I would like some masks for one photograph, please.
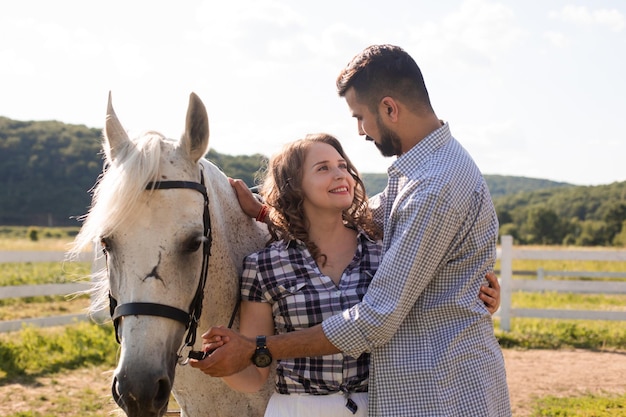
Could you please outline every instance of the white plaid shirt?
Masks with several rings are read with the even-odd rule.
[[[336,347],[353,356],[371,351],[369,395],[369,416],[448,417],[511,416],[503,355],[494,334],[491,316],[477,296],[487,271],[491,270],[496,258],[497,218],[486,183],[470,156],[450,134],[446,123],[396,160],[389,169],[389,184],[380,197],[380,207],[375,210],[376,216],[384,215],[383,259],[361,303],[322,322],[325,334]]]
[[[327,276],[322,274],[305,245],[299,241],[286,242],[282,241],[275,242],[262,250],[245,258],[241,287],[242,299],[255,302],[266,302],[271,304],[277,334],[290,332],[320,324],[323,320],[360,302],[380,262],[381,244],[371,240],[361,231],[357,238],[357,249],[354,257],[344,272],[338,286]],[[338,392],[366,392],[368,388],[369,354],[360,353],[354,357],[340,353],[324,356],[279,360],[277,364],[276,389],[280,394],[305,393],[317,395]]]

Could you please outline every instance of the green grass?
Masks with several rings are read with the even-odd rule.
[[[626,350],[626,323],[619,321],[565,320],[556,319],[512,318],[511,323],[511,331],[507,332],[500,330],[496,319],[495,334],[502,348],[552,349],[575,348],[593,350]]]
[[[112,404],[112,399],[103,397],[103,393],[95,391],[88,386],[82,386],[78,387],[72,387],[71,393],[67,393],[67,387],[61,387],[51,395],[41,395],[34,398],[28,398],[29,404],[27,411],[19,411],[9,414],[4,414],[4,417],[56,417],[61,416],[84,417],[103,417],[120,416],[123,414],[113,412],[117,407]]]
[[[504,347],[541,348],[577,347],[589,349],[600,349],[607,348],[626,349],[624,339],[626,332],[626,325],[621,322],[580,321],[568,320],[513,318],[511,322],[512,332],[501,332],[496,318],[496,333]],[[0,286],[13,285],[29,285],[49,283],[64,283],[87,279],[91,267],[89,262],[50,263],[0,263]],[[552,292],[535,293],[515,292],[512,297],[513,308],[539,308],[626,311],[626,295],[578,294],[567,294]],[[72,301],[62,295],[0,300],[0,320],[12,320],[20,318],[83,312],[88,305],[88,299],[86,295]],[[548,270],[593,270],[622,271],[626,270],[626,262],[616,262],[544,260],[513,260],[513,270],[534,270],[541,268]],[[45,237],[35,243],[54,247],[52,236],[65,247],[76,233],[76,228],[38,228],[37,235]],[[23,241],[34,228],[20,227],[0,227],[0,238],[5,237],[15,242]],[[48,242],[41,241],[49,238]]]
[[[68,227],[64,228],[56,227],[42,227],[32,226],[28,227],[22,226],[0,226],[0,250],[30,250],[53,251],[67,251],[68,245],[78,233],[79,228],[75,227]]]
[[[512,308],[535,308],[558,309],[595,310],[620,311],[626,311],[626,294],[581,294],[552,292],[548,291],[544,292],[523,292],[519,291],[512,294]]]
[[[86,314],[90,306],[90,296],[85,294],[71,299],[60,296],[31,297],[20,299],[14,299],[0,300],[4,302],[0,307],[0,321],[6,321],[19,320],[42,317],[49,317],[74,314]]]
[[[39,377],[53,376],[68,371],[90,366],[114,368],[116,359],[117,346],[111,325],[102,326],[91,323],[79,323],[63,327],[44,329],[26,328],[18,332],[0,335],[0,385],[16,382],[34,384]],[[505,332],[499,329],[498,319],[495,320],[495,333],[503,348],[545,349],[576,348],[592,350],[626,350],[626,322],[604,321],[513,318],[511,322],[511,331]],[[626,417],[626,396],[617,397],[606,394],[567,398],[545,397],[537,400],[532,416],[610,416]],[[72,282],[83,279],[90,273],[90,263],[24,263],[20,264],[0,264],[0,286]],[[531,293],[515,292],[512,299],[514,308],[541,308],[626,311],[626,295],[576,294],[565,294],[553,292]],[[0,320],[8,320],[12,317],[55,315],[84,310],[89,301],[85,296],[73,301],[60,296],[0,300]],[[4,417],[48,417],[60,415],[70,415],[69,408],[74,410],[73,416],[110,416],[110,411],[89,387],[82,387],[80,391],[71,395],[59,395],[45,412],[33,411],[18,412]],[[58,232],[65,237],[55,239],[48,237],[57,232],[42,230],[37,232],[38,241],[30,241],[26,231],[0,227],[0,250],[64,250],[75,231]],[[513,260],[513,270],[559,270],[582,271],[626,271],[626,262]],[[39,398],[42,404],[50,403],[50,398]]]
[[[61,372],[50,377],[37,379],[37,381],[23,383],[17,386],[12,386],[11,392],[5,389],[0,400],[5,402],[2,417],[55,417],[59,416],[74,417],[102,417],[121,416],[122,414],[113,402],[109,388],[105,382],[111,377],[105,374],[110,368],[103,366],[99,367],[86,367],[74,372]],[[7,403],[15,404],[16,408],[6,408]]]
[[[116,355],[119,347],[115,341],[111,324],[102,326],[90,323],[79,323],[74,325],[47,329],[27,328],[15,333],[0,335],[0,386],[9,383],[36,384],[39,377],[53,376],[71,370],[93,366],[111,369],[115,367]],[[594,350],[611,349],[625,346],[626,330],[623,325],[619,326],[605,322],[514,319],[513,332],[497,332],[502,347],[545,348],[555,349],[567,347],[575,347]],[[545,397],[537,400],[533,416],[625,416],[626,397],[615,397],[607,394],[565,398]],[[48,398],[38,399],[46,410],[46,414],[28,411],[6,416],[11,417],[23,416],[44,417],[61,415],[105,417],[111,410],[110,402],[102,400],[102,395],[90,391],[88,387],[82,387],[71,395],[61,392],[52,399]]]
[[[35,263],[29,262],[27,263],[0,263],[0,286],[15,286],[60,283],[70,283],[88,280],[91,264],[87,262],[51,262]],[[35,317],[56,316],[56,315],[82,313],[89,307],[89,296],[85,294],[77,297],[70,297],[62,295],[54,296],[41,296],[0,299],[0,321],[12,320]]]
[[[118,347],[110,325],[101,326],[91,323],[80,323],[75,325],[49,329],[28,328],[11,334],[0,334],[0,381],[30,374],[43,375],[87,365],[99,365],[106,362],[114,366],[115,353]],[[626,350],[626,324],[621,322],[559,320],[516,318],[512,320],[512,332],[503,332],[496,327],[496,335],[503,348],[545,349],[577,348],[592,350]]]
[[[537,400],[535,407],[530,417],[626,417],[626,394],[619,396],[610,395],[604,396],[590,394],[585,396],[577,397],[561,398],[552,396],[548,396]]]
[[[31,285],[57,283],[69,283],[87,280],[90,273],[91,265],[89,262],[28,262],[26,263],[0,263],[0,286],[10,286]]]
[[[502,347],[509,348],[545,349],[578,348],[594,350],[611,349],[626,350],[626,322],[618,321],[568,320],[553,319],[511,318],[511,332],[505,332],[499,329],[499,319],[495,320],[495,332]],[[550,292],[525,292],[517,291],[512,294],[512,308],[555,309],[616,311],[626,311],[626,294],[583,294]],[[535,271],[541,267],[545,270],[626,272],[626,262],[611,262],[568,260],[525,260],[513,259],[513,270]],[[550,279],[571,279],[569,278],[554,278]],[[527,276],[522,279],[532,279]]]
[[[512,259],[512,268],[515,272],[516,270],[531,271],[535,271],[540,268],[551,271],[593,271],[616,272],[622,272],[626,271],[626,261],[609,261],[579,260],[544,260],[522,259]],[[498,259],[495,268],[500,269],[500,261]],[[583,248],[577,248],[578,251]]]
[[[114,368],[118,346],[113,335],[112,325],[100,325],[84,322],[61,327],[47,328],[39,328],[27,327],[18,332],[12,333],[0,334],[0,385],[8,382],[33,380],[38,377],[56,373],[65,370],[77,369],[85,366],[106,364]]]
[[[31,240],[40,239],[70,240],[79,233],[79,227],[54,227],[32,226],[0,226],[0,238],[15,240],[23,239],[27,238]]]

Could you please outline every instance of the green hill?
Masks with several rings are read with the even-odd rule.
[[[520,192],[540,190],[572,186],[571,184],[540,179],[513,176],[491,175],[483,175],[486,181],[492,197],[494,200],[501,196],[515,194]],[[362,173],[362,177],[366,186],[368,195],[374,195],[380,192],[385,188],[387,180],[387,174],[382,173]]]
[[[90,190],[102,170],[101,141],[101,130],[79,125],[70,125],[55,121],[17,121],[0,116],[0,225],[79,226],[79,221],[75,218],[86,212],[90,203]],[[501,223],[501,233],[512,234],[518,243],[534,243],[592,245],[626,245],[626,182],[590,187],[578,186],[541,179],[495,175],[485,175]],[[206,156],[229,176],[243,179],[250,186],[255,185],[259,169],[265,165],[266,157],[260,154],[235,156],[222,154],[213,150]],[[368,195],[373,195],[383,190],[387,180],[386,174],[362,173]]]
[[[100,155],[100,144],[101,130],[77,125],[69,125],[54,121],[33,122],[29,121],[23,122],[0,117],[0,224],[9,225],[78,225],[69,218],[85,213],[90,202],[88,191],[93,185],[102,168],[102,159]]]
[[[521,192],[494,198],[494,202],[501,227],[500,234],[512,234],[517,242],[539,244],[562,244],[588,246],[626,246],[626,181],[598,186],[569,186]]]
[[[557,182],[544,179],[539,179],[515,176],[489,175],[484,175],[490,191],[492,198],[496,199],[501,196],[515,194],[520,192],[540,190],[573,186],[570,184],[561,182]]]

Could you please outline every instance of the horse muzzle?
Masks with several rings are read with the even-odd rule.
[[[143,371],[139,373],[129,373],[129,370],[124,368],[118,368],[115,373],[112,383],[112,394],[113,398],[119,407],[125,412],[128,417],[161,417],[166,413],[174,380],[174,372],[176,361],[174,360],[164,369],[152,371]]]

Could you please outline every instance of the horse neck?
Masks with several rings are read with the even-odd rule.
[[[211,219],[212,247],[209,262],[209,276],[205,293],[205,308],[209,310],[202,316],[205,323],[208,317],[217,322],[208,324],[225,324],[231,313],[239,292],[239,279],[242,270],[243,260],[245,256],[262,248],[267,240],[267,230],[262,227],[253,219],[246,216],[241,209],[235,194],[226,176],[216,167],[204,159],[202,165],[209,198],[209,208]]]

